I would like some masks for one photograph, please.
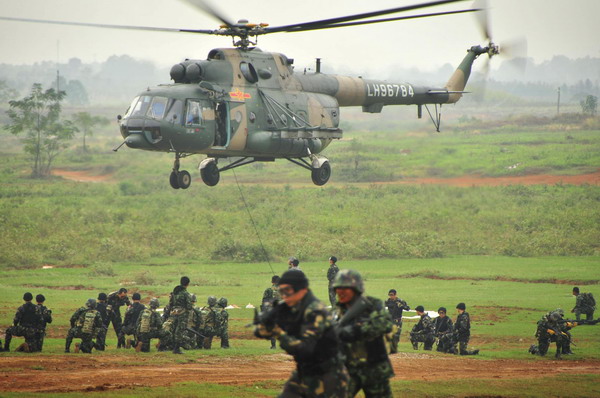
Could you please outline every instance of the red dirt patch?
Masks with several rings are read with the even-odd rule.
[[[52,175],[59,176],[66,179],[79,182],[104,182],[109,180],[112,175],[92,175],[85,171],[76,171],[61,169],[52,169]]]
[[[0,391],[29,392],[53,392],[98,391],[136,387],[168,386],[180,382],[214,383],[230,385],[251,385],[257,382],[271,380],[286,380],[294,366],[290,356],[281,353],[257,358],[231,357],[206,357],[198,359],[187,358],[191,363],[177,363],[187,356],[154,355],[133,355],[129,356],[105,354],[99,355],[69,354],[53,356],[4,356],[0,362]],[[594,360],[580,361],[570,360],[566,361],[538,360],[533,367],[531,360],[484,360],[453,356],[441,357],[427,354],[401,353],[391,357],[397,380],[424,380],[428,381],[482,379],[496,378],[503,379],[545,377],[568,374],[600,374],[600,361]]]

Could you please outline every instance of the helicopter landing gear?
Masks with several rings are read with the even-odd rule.
[[[199,167],[202,180],[205,184],[209,186],[213,186],[217,185],[220,180],[220,173],[219,169],[217,165],[217,160],[214,158],[207,158],[201,162]]]
[[[173,169],[170,175],[169,181],[172,188],[177,189],[187,189],[191,184],[191,176],[189,172],[185,170],[179,170],[180,164],[180,159],[181,155],[178,153],[176,153]]]
[[[329,181],[331,174],[331,167],[329,162],[327,158],[309,153],[309,156],[311,160],[311,163],[300,157],[298,160],[290,158],[285,158],[289,161],[299,166],[311,171],[311,178],[314,184],[318,186],[324,185]]]
[[[324,161],[320,167],[312,169],[311,176],[312,180],[315,185],[320,186],[325,185],[328,181],[331,175],[331,167],[328,161]]]

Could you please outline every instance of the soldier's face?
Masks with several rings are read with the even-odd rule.
[[[439,317],[442,318],[446,317],[446,313],[442,311],[441,311],[439,312],[438,313]]]
[[[390,300],[395,300],[397,296],[396,295],[395,293],[389,293],[388,296]]]
[[[354,298],[356,294],[354,290],[351,288],[336,288],[336,293],[338,297],[338,301],[343,304],[345,304],[351,302],[353,298]]]
[[[287,284],[281,284],[278,289],[281,296],[283,300],[287,306],[292,307],[299,303],[304,296],[307,292],[307,289],[301,289],[295,292],[291,285]]]

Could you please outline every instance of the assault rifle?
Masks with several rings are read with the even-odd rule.
[[[187,331],[195,335],[203,338],[207,338],[207,337],[191,328],[187,327],[189,328],[184,329]]]
[[[577,320],[563,319],[558,321],[558,323],[565,324],[568,326],[590,325],[595,325],[600,322],[600,318],[593,320]]]
[[[342,341],[353,341],[356,337],[357,332],[355,326],[350,324],[366,310],[371,308],[371,303],[361,295],[358,298],[343,316],[338,321],[334,320],[333,326],[336,334]]]
[[[280,308],[281,302],[277,301],[274,301],[271,306],[260,312],[255,308],[253,322],[246,325],[246,327],[250,327],[254,325],[259,325],[261,324],[265,326],[269,329],[275,326],[275,321]]]

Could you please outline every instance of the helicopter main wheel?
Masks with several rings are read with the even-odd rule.
[[[169,181],[172,188],[175,189],[179,189],[180,187],[178,180],[178,173],[174,171],[172,171],[170,175]]]
[[[325,161],[321,167],[312,169],[311,177],[314,184],[318,186],[325,185],[328,181],[331,175],[331,168],[329,162]]]
[[[179,186],[179,188],[184,189],[188,189],[191,184],[191,176],[189,172],[185,170],[184,170],[177,173],[177,182]]]
[[[200,170],[201,177],[204,183],[209,186],[213,186],[217,185],[220,179],[220,173],[217,164],[214,162],[209,162],[205,167]]]

